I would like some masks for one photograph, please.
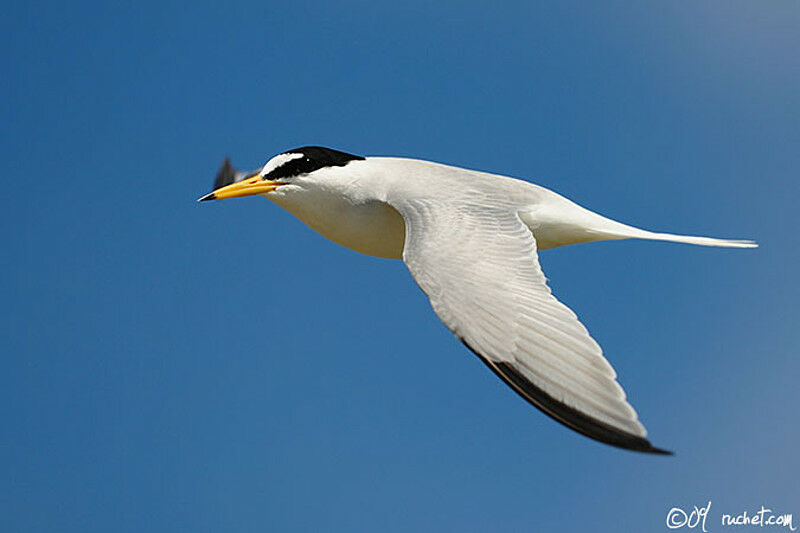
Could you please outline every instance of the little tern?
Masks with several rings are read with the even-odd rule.
[[[574,312],[552,295],[536,256],[538,251],[576,243],[633,238],[736,248],[756,248],[755,242],[651,232],[620,223],[588,210],[550,190],[522,180],[420,160],[389,157],[362,157],[322,147],[306,146],[275,155],[257,172],[238,173],[226,158],[211,192],[198,201],[261,195],[281,206],[320,234],[348,248],[371,256],[402,259],[445,326],[521,397],[557,421],[593,439],[617,447],[646,453],[671,454],[650,444],[645,429],[616,379],[616,372]]]

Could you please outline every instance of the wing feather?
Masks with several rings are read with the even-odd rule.
[[[428,200],[403,200],[389,203],[404,217],[406,228],[404,260],[416,281],[429,298],[434,310],[445,325],[498,376],[522,397],[554,419],[591,438],[617,447],[652,453],[670,453],[652,446],[646,438],[646,431],[616,378],[616,373],[575,313],[554,297],[539,266],[533,234],[514,209],[506,206],[498,207]]]

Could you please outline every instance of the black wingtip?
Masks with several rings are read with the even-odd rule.
[[[651,446],[651,448],[647,450],[639,450],[645,453],[657,454],[659,455],[674,456],[675,454],[673,451],[656,448]]]
[[[216,175],[216,176],[213,188],[215,190],[227,185],[233,184],[236,180],[237,172],[231,162],[229,157],[226,157]]]
[[[597,441],[619,448],[637,452],[659,455],[675,455],[672,451],[665,450],[655,447],[645,438],[625,432],[611,426],[559,401],[528,380],[511,365],[501,362],[496,362],[489,360],[469,345],[462,337],[458,339],[471,351],[494,373],[518,394],[532,405],[536,407],[555,420],[580,433]]]
[[[207,194],[196,201],[201,202],[203,202],[212,200],[216,200],[217,198],[213,192],[208,194]]]

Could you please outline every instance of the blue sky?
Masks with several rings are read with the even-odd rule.
[[[797,406],[800,402],[797,212],[800,133],[800,9],[796,2],[723,1],[638,4],[567,2],[451,5],[366,3],[18,3],[7,6],[0,24],[0,151],[6,176],[0,216],[3,244],[0,397],[0,528],[4,531],[665,531],[666,510],[712,501],[710,531],[718,531],[720,515],[768,506],[800,516]],[[578,313],[615,366],[655,445],[677,451],[673,458],[636,455],[597,444],[558,425],[520,400],[443,328],[401,262],[367,258],[328,242],[259,198],[196,205],[225,154],[246,169],[262,164],[273,154],[304,144],[319,144],[360,154],[417,157],[531,179],[615,219],[653,229],[759,240],[757,251],[709,249],[647,242],[617,242],[569,247],[541,254],[555,293]]]

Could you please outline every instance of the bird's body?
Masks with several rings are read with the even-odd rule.
[[[630,238],[640,238],[729,247],[753,247],[751,242],[655,233],[628,226],[598,215],[545,188],[521,180],[419,160],[384,157],[365,158],[319,147],[306,147],[283,153],[270,160],[260,171],[249,175],[235,173],[228,163],[218,175],[215,192],[203,199],[263,194],[330,240],[371,256],[403,259],[443,323],[504,381],[528,401],[562,423],[597,440],[628,449],[659,453],[645,438],[646,432],[615,379],[616,373],[574,313],[552,296],[538,264],[537,250],[584,242]]]
[[[405,235],[404,219],[392,206],[392,198],[406,198],[449,204],[482,205],[516,212],[535,236],[538,251],[565,245],[604,240],[640,238],[723,246],[738,246],[741,242],[699,237],[657,234],[631,227],[596,214],[545,188],[523,180],[421,160],[387,157],[370,157],[363,160],[355,160],[345,166],[327,168],[323,187],[282,187],[266,196],[326,238],[363,254],[402,260]]]

